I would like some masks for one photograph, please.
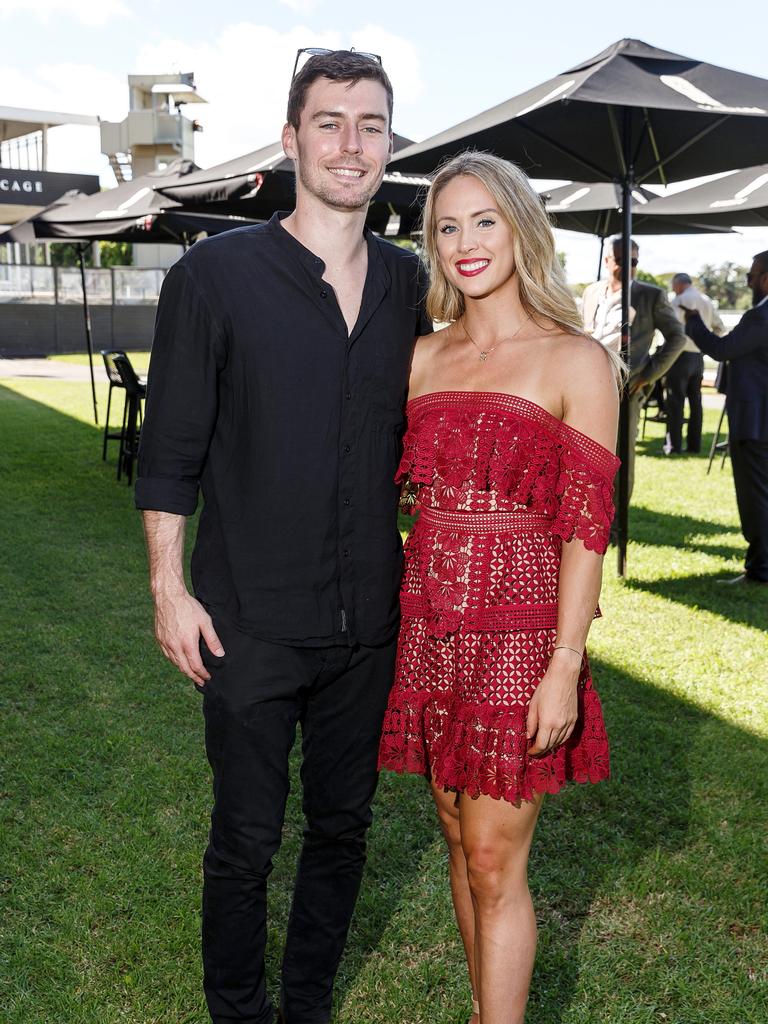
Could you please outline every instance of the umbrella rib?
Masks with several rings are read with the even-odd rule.
[[[649,112],[647,108],[643,108],[645,124],[656,161],[656,167],[657,167],[664,186],[668,186],[668,180],[663,166],[663,162],[660,154],[657,142],[651,121]]]
[[[621,168],[621,178],[625,177],[627,173],[627,168],[621,139],[616,120],[615,109],[610,105],[606,107],[609,121],[612,137]]]
[[[697,133],[657,164],[653,165],[637,177],[638,183],[642,183],[652,174],[655,169],[661,174],[664,170],[664,166],[675,159],[694,145],[701,139],[727,121],[731,115],[725,115],[722,117],[718,118]]]
[[[576,161],[592,172],[600,176],[600,180],[611,180],[612,176],[608,171],[588,160],[559,143],[544,133],[539,131],[521,120],[516,123],[539,139],[551,145],[553,149],[563,154]]]

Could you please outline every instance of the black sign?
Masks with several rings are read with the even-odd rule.
[[[47,206],[68,191],[75,189],[85,194],[92,194],[99,191],[100,185],[98,176],[90,175],[9,169],[0,166],[0,205]]]

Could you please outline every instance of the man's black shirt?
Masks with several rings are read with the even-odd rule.
[[[393,481],[399,456],[410,362],[415,337],[432,329],[423,312],[423,289],[419,260],[412,254],[367,232],[368,269],[357,323],[350,334],[331,286],[322,279],[325,264],[284,229],[277,214],[267,224],[239,229],[198,243],[168,272],[160,297],[149,375],[147,409],[141,437],[136,507],[190,516],[195,511],[199,487],[205,497],[192,562],[194,592],[204,604],[230,612],[242,629],[264,639],[297,644],[381,643],[390,638],[397,624],[401,547],[396,525],[397,488]]]

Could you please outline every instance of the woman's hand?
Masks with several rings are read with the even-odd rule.
[[[559,648],[554,651],[548,668],[530,702],[527,721],[526,735],[530,742],[528,753],[532,756],[543,756],[567,740],[573,730],[578,717],[577,687],[582,658],[578,653],[567,648]]]

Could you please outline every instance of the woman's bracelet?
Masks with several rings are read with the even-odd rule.
[[[583,652],[569,646],[560,644],[554,646],[553,650],[564,649],[571,651],[577,654],[581,659],[583,656]]]

